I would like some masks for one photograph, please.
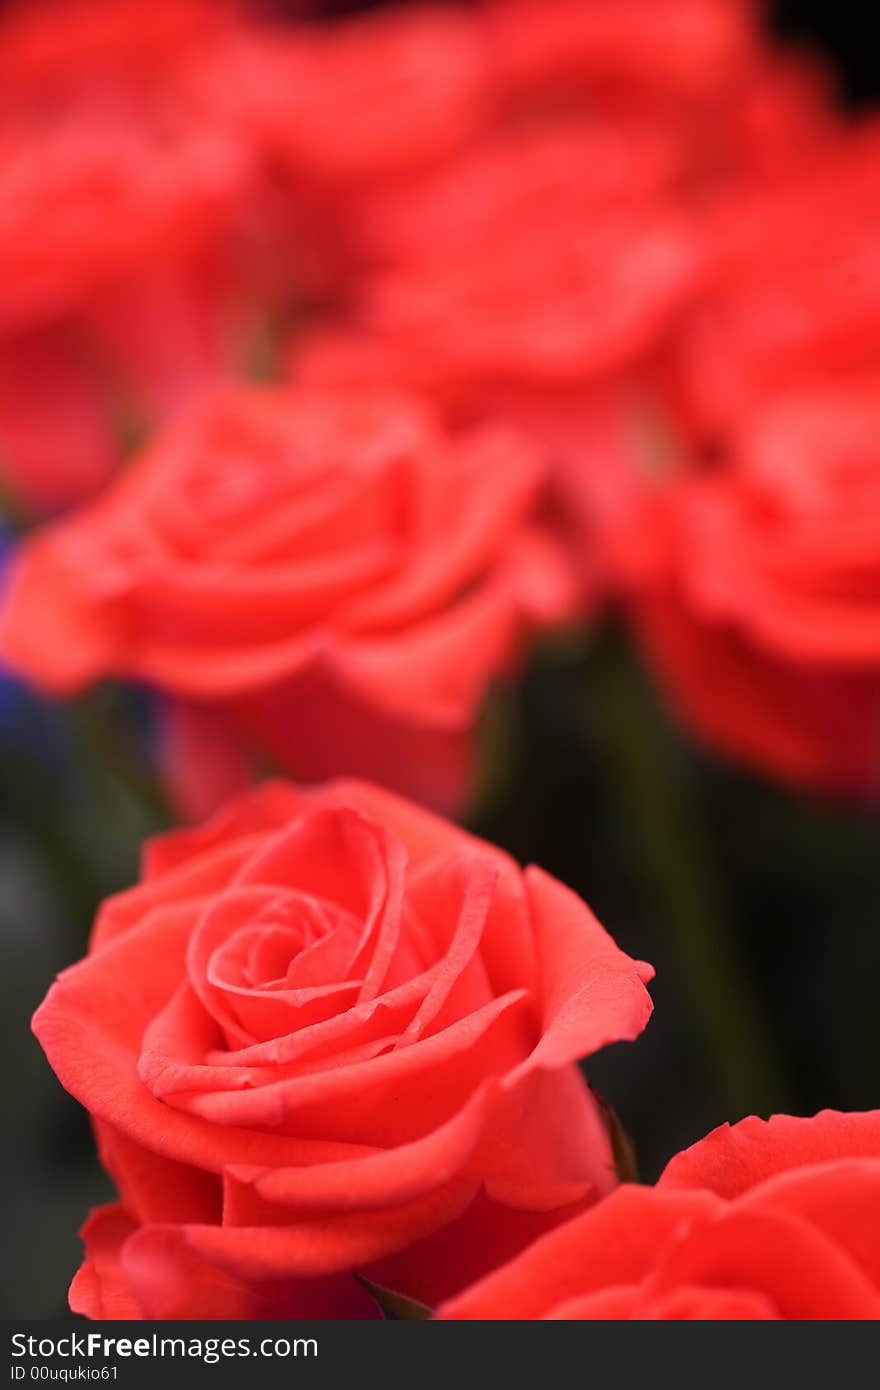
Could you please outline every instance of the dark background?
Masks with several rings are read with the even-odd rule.
[[[753,1112],[872,1108],[880,1104],[877,986],[880,966],[880,810],[837,806],[786,792],[696,752],[667,722],[619,631],[609,624],[580,648],[546,650],[493,717],[493,770],[473,825],[525,861],[536,861],[581,893],[625,950],[656,965],[655,1017],[637,1046],[617,1045],[590,1064],[590,1077],[622,1115],[636,1142],[642,1177],[653,1180],[669,1156],[716,1124]],[[63,710],[44,710],[0,682],[0,987],[5,1087],[0,1168],[7,1256],[0,1264],[0,1315],[47,1318],[65,1313],[67,1285],[79,1259],[77,1230],[90,1206],[110,1196],[110,1186],[97,1168],[87,1118],[58,1086],[29,1031],[29,1019],[56,971],[81,955],[96,901],[136,877],[135,845],[158,822],[114,767],[106,736],[116,712],[112,699]],[[773,7],[778,32],[820,46],[837,67],[846,97],[859,104],[877,98],[878,75],[869,6],[788,0]]]

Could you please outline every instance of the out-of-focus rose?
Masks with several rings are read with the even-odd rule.
[[[491,92],[487,51],[476,18],[455,5],[426,4],[386,9],[321,26],[280,29],[253,27],[239,54],[229,52],[238,69],[238,57],[244,56],[243,82],[226,95],[292,178],[309,178],[327,187],[350,188],[415,171],[459,148],[483,123]],[[217,76],[221,78],[223,52],[219,50]]]
[[[818,151],[810,168],[749,191],[735,189],[714,201],[700,225],[705,277],[700,298],[683,326],[674,377],[673,404],[682,425],[697,437],[714,439],[780,391],[813,383],[819,386],[830,377],[880,367],[880,279],[875,252],[876,209],[880,200],[880,123],[872,120],[850,127]]]
[[[808,169],[824,154],[831,151],[846,133],[844,117],[836,102],[836,91],[833,74],[814,53],[767,47],[741,93],[714,128],[706,130],[707,160],[708,187],[721,196],[736,188],[737,192],[791,176],[795,171]]]
[[[292,381],[317,384],[406,381],[433,397],[451,422],[498,418],[510,420],[537,440],[546,456],[588,588],[607,580],[604,536],[609,511],[616,515],[629,498],[633,440],[638,428],[639,377],[667,338],[699,284],[699,251],[687,224],[663,194],[649,195],[650,182],[662,174],[645,144],[642,171],[633,182],[623,177],[615,197],[594,201],[554,167],[554,158],[575,134],[570,129],[565,140],[548,136],[532,147],[537,157],[524,172],[504,157],[486,202],[473,201],[480,217],[471,219],[453,205],[423,204],[425,230],[437,214],[444,227],[436,239],[420,235],[419,219],[396,221],[420,250],[362,283],[359,306],[346,330],[318,325],[291,346],[286,368]],[[593,149],[608,146],[596,136]]]
[[[77,351],[76,335],[40,330],[0,340],[0,479],[13,508],[42,513],[74,503],[95,492],[107,479],[117,459],[117,442],[107,398]]]
[[[560,91],[588,102],[629,107],[652,105],[655,110],[669,106],[687,111],[716,107],[733,95],[756,61],[759,39],[752,0],[614,0],[544,0],[538,23],[532,0],[492,0],[485,6],[493,53],[508,94],[534,100],[536,93],[558,100]]]
[[[361,228],[360,198],[383,195],[443,162],[484,134],[493,109],[493,84],[485,36],[476,14],[451,4],[423,4],[404,7],[385,7],[323,25],[252,23],[233,29],[188,64],[186,82],[199,107],[236,131],[251,150],[262,177],[243,212],[253,271],[277,302],[306,297],[309,301],[344,303],[354,274],[367,257],[369,242]]]
[[[580,217],[585,225],[604,214],[609,205],[647,204],[672,186],[681,173],[681,152],[676,142],[649,122],[605,119],[595,115],[506,125],[435,169],[380,189],[358,205],[359,229],[363,244],[378,262],[424,264],[474,254],[483,259],[487,243],[493,244],[541,218],[547,224],[560,217],[570,229]]]
[[[840,128],[821,67],[798,53],[777,52],[761,32],[755,6],[718,0],[624,0],[624,4],[552,0],[537,18],[530,2],[499,0],[478,9],[491,58],[492,87],[482,128],[441,162],[349,196],[350,224],[359,243],[361,273],[333,317],[316,318],[290,340],[286,369],[292,380],[316,384],[407,383],[433,395],[452,421],[502,415],[533,432],[549,455],[560,494],[592,571],[597,551],[605,551],[608,520],[627,506],[641,455],[632,438],[653,430],[654,396],[666,394],[670,346],[697,321],[707,272],[714,272],[726,209],[739,218],[738,200],[782,179],[839,143]]]
[[[463,248],[448,255],[442,241],[423,255],[364,281],[349,333],[319,327],[292,348],[288,369],[292,378],[307,381],[397,379],[419,385],[453,408],[479,410],[495,391],[521,392],[528,399],[537,392],[594,381],[635,363],[662,338],[694,287],[698,253],[685,223],[664,205],[613,207],[590,220],[581,214],[582,199],[566,196],[527,200],[521,215],[511,224],[502,200],[497,206],[499,238],[491,236],[491,216],[481,222],[479,238],[469,238]]]
[[[643,547],[653,556],[636,588],[635,619],[652,665],[689,727],[728,753],[795,782],[845,792],[876,793],[880,784],[880,383],[876,376],[784,396],[746,420],[730,440],[724,466],[679,477],[654,492]],[[629,541],[638,550],[638,531]]]
[[[441,1317],[475,1319],[694,1320],[877,1320],[880,1308],[880,1111],[848,1114],[825,1111],[808,1120],[776,1115],[768,1123],[750,1117],[732,1127],[721,1127],[671,1161],[655,1188],[622,1186],[592,1210],[549,1233],[509,1264],[441,1308]]]
[[[169,62],[177,62],[182,52],[217,40],[235,6],[220,0],[132,0],[11,0],[0,17],[0,91],[3,103],[51,108],[60,97],[89,88],[96,90],[153,87],[167,80]]]
[[[530,0],[490,0],[486,11],[501,92],[511,114],[567,110],[631,126],[635,120],[647,124],[678,148],[682,198],[698,203],[708,190],[742,183],[808,164],[839,124],[833,108],[831,77],[814,55],[771,44],[762,29],[762,8],[749,0],[555,0],[543,5],[538,25]]]
[[[82,305],[95,291],[183,253],[214,235],[214,225],[221,209],[228,208],[240,189],[247,168],[240,147],[221,130],[211,131],[116,108],[108,110],[87,102],[47,121],[20,121],[13,116],[0,124],[0,332],[10,332]]]
[[[4,648],[11,663],[48,691],[67,694],[107,674],[140,679],[176,700],[171,769],[193,811],[243,775],[240,739],[310,780],[348,770],[404,789],[435,805],[455,806],[467,792],[471,732],[489,682],[513,670],[525,635],[573,614],[573,581],[561,551],[540,513],[545,465],[528,441],[502,426],[451,436],[418,399],[390,392],[304,392],[231,386],[172,426],[94,507],[32,538],[19,553],[3,614]]]
[[[124,0],[43,0],[6,8],[0,19],[0,475],[4,488],[38,512],[84,500],[105,480],[134,428],[162,418],[236,363],[234,310],[248,292],[232,262],[240,207],[250,186],[251,162],[245,143],[213,113],[200,108],[181,76],[183,66],[227,29],[227,6],[198,0],[144,6]]]
[[[817,154],[814,167],[713,202],[703,218],[704,276],[701,294],[683,319],[677,348],[657,374],[646,422],[669,445],[665,462],[635,449],[628,466],[618,451],[621,506],[616,507],[606,544],[618,581],[632,592],[635,624],[650,664],[685,725],[727,755],[801,786],[863,797],[880,792],[880,587],[880,455],[877,450],[880,289],[873,246],[873,211],[880,196],[877,123],[865,120],[837,133]]]
[[[87,958],[62,974],[35,1018],[35,1029],[60,1080],[94,1116],[102,1159],[116,1181],[122,1204],[95,1212],[85,1230],[87,1257],[71,1291],[71,1307],[90,1317],[370,1317],[370,1302],[353,1273],[432,1305],[615,1185],[610,1145],[598,1107],[574,1062],[612,1041],[637,1036],[650,1016],[646,968],[623,956],[578,897],[536,868],[523,872],[501,851],[372,786],[342,782],[309,794],[277,782],[251,792],[201,829],[170,834],[148,848],[142,885],[109,901],[101,911]]]

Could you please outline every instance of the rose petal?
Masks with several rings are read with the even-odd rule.
[[[880,1158],[880,1111],[842,1113],[828,1110],[808,1119],[776,1114],[767,1122],[751,1116],[732,1126],[724,1124],[672,1159],[657,1182],[661,1188],[706,1188],[729,1200],[742,1195],[774,1175],[803,1166],[850,1157]]]

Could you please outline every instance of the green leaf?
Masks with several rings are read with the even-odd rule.
[[[598,1104],[609,1135],[616,1174],[621,1183],[635,1183],[639,1182],[637,1161],[633,1141],[621,1122],[615,1110],[597,1090],[591,1087],[592,1093]]]
[[[377,1302],[386,1320],[425,1320],[432,1318],[432,1310],[423,1304],[375,1284],[360,1274],[354,1275],[358,1281]]]

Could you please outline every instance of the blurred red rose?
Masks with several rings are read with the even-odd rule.
[[[539,21],[532,0],[489,0],[485,7],[494,55],[508,93],[534,99],[537,92],[558,100],[560,91],[593,102],[634,106],[639,103],[661,109],[667,104],[690,111],[729,99],[755,63],[759,40],[753,0],[589,0],[543,0]]]
[[[252,792],[199,830],[172,833],[149,847],[142,884],[104,904],[87,958],[63,973],[36,1016],[34,1027],[60,1080],[93,1114],[102,1158],[117,1184],[122,1204],[95,1212],[85,1230],[87,1258],[71,1289],[71,1307],[91,1317],[371,1317],[371,1303],[352,1273],[432,1305],[504,1259],[540,1232],[609,1191],[615,1181],[608,1134],[575,1061],[610,1042],[638,1035],[649,1017],[648,969],[623,956],[578,897],[536,868],[521,871],[505,854],[375,787],[343,782],[310,794],[277,782]]]
[[[815,152],[811,166],[749,190],[735,188],[712,202],[699,226],[705,262],[702,294],[684,323],[672,370],[672,400],[681,424],[699,438],[714,439],[776,393],[848,373],[880,368],[880,278],[875,251],[876,208],[880,199],[880,123],[874,120],[853,124]]]
[[[0,124],[0,197],[4,212],[0,225],[0,332],[26,327],[80,306],[99,289],[183,254],[214,237],[219,209],[230,206],[241,187],[246,168],[241,148],[221,130],[211,131],[171,120],[146,118],[142,112],[84,102],[45,121],[22,121],[14,114]]]
[[[489,682],[513,669],[524,635],[573,614],[573,581],[558,544],[540,518],[544,463],[526,440],[503,427],[486,427],[453,437],[418,399],[387,392],[311,393],[233,386],[180,420],[139,459],[95,506],[28,540],[17,558],[3,616],[5,655],[18,670],[51,692],[70,693],[105,675],[140,678],[174,698],[171,771],[190,809],[198,812],[243,777],[241,739],[310,780],[342,771],[368,775],[438,805],[456,806],[468,790],[470,735]]]
[[[258,194],[245,211],[256,271],[275,276],[274,294],[342,302],[364,254],[357,201],[367,190],[391,188],[448,157],[483,131],[492,109],[493,87],[485,37],[476,15],[453,4],[384,7],[323,25],[250,23],[231,31],[188,64],[188,81],[198,103],[222,125],[235,128],[254,154],[262,174]]]
[[[750,1118],[732,1127],[723,1126],[672,1160],[654,1189],[624,1185],[593,1209],[549,1233],[511,1262],[441,1309],[440,1316],[465,1319],[706,1320],[876,1320],[880,1315],[880,1112],[844,1114],[826,1111],[808,1120],[776,1115],[768,1122]]]
[[[502,125],[441,166],[377,190],[356,204],[361,240],[377,262],[426,265],[473,254],[483,259],[487,244],[494,244],[538,220],[549,223],[559,216],[570,229],[578,215],[585,224],[603,214],[609,205],[647,204],[673,186],[683,171],[679,143],[649,121],[606,118],[593,114]]]
[[[44,0],[10,7],[0,18],[0,474],[4,487],[27,506],[41,511],[83,500],[107,479],[133,429],[163,417],[234,363],[229,304],[246,292],[230,286],[233,231],[251,170],[247,147],[211,112],[199,109],[180,77],[186,61],[226,29],[227,6],[198,0],[143,5],[117,0]]]
[[[147,5],[141,0],[11,0],[0,19],[0,91],[4,105],[15,103],[49,108],[73,92],[161,85],[167,77],[167,64],[176,61],[184,50],[217,40],[234,10],[236,0],[151,0]]]
[[[499,395],[514,418],[541,396],[565,388],[592,386],[635,366],[667,335],[697,283],[698,249],[686,223],[663,199],[620,199],[588,216],[587,199],[563,185],[492,198],[485,206],[474,236],[460,231],[449,248],[441,236],[420,254],[363,280],[345,328],[320,324],[291,345],[287,372],[294,381],[322,384],[377,381],[405,382],[431,393],[453,416],[492,413]],[[518,202],[517,217],[509,217],[508,200]]]
[[[640,378],[699,286],[699,251],[686,221],[651,184],[662,177],[662,141],[629,148],[631,174],[641,162],[638,178],[622,178],[615,197],[584,192],[553,164],[557,156],[572,164],[568,139],[584,143],[584,133],[570,130],[531,145],[536,159],[524,170],[505,152],[492,178],[486,202],[474,197],[475,219],[461,205],[423,206],[426,232],[437,215],[436,237],[421,234],[418,217],[398,221],[420,251],[362,282],[359,307],[346,331],[319,323],[292,345],[286,364],[291,381],[316,385],[407,382],[433,397],[452,423],[494,418],[512,421],[537,441],[548,460],[560,514],[588,592],[609,580],[604,556],[607,519],[627,505],[631,489],[633,438],[638,429]],[[607,140],[594,133],[587,142],[597,156],[617,143],[609,133]],[[614,185],[614,158],[607,166],[607,187]]]
[[[773,46],[761,31],[758,7],[721,0],[553,0],[537,15],[530,0],[499,0],[479,8],[493,75],[482,126],[440,162],[348,195],[349,226],[360,247],[359,271],[337,311],[297,328],[287,352],[287,374],[298,384],[407,383],[432,395],[452,421],[501,416],[529,429],[547,451],[585,572],[611,583],[606,533],[631,501],[643,450],[633,439],[654,429],[655,397],[666,395],[671,346],[695,337],[706,283],[716,272],[725,211],[741,222],[740,200],[753,200],[839,145],[842,131],[826,75],[816,60]],[[713,345],[713,360],[694,363],[707,376],[725,371],[723,345]]]
[[[635,621],[654,669],[690,728],[728,753],[797,783],[845,792],[876,793],[880,786],[880,383],[875,376],[781,397],[744,422],[731,438],[724,466],[674,479],[653,493],[653,506],[645,512],[644,552],[653,554],[635,586]],[[629,544],[639,549],[638,529]]]
[[[244,102],[257,131],[290,174],[345,188],[414,171],[456,149],[481,126],[490,90],[487,52],[475,17],[455,5],[423,4],[410,7],[389,7],[322,26],[251,29],[249,54],[255,66],[243,70],[254,82],[228,94],[228,100]]]
[[[763,29],[763,6],[748,0],[544,0],[538,23],[531,0],[492,0],[485,6],[502,99],[508,115],[568,111],[627,125],[639,120],[679,148],[682,198],[699,202],[708,189],[779,174],[791,167],[808,166],[823,143],[838,129],[831,76],[815,55],[772,43]]]
[[[15,510],[43,513],[64,507],[96,492],[109,476],[117,460],[118,445],[106,392],[78,351],[75,333],[38,330],[0,340],[0,476],[7,500]]]

